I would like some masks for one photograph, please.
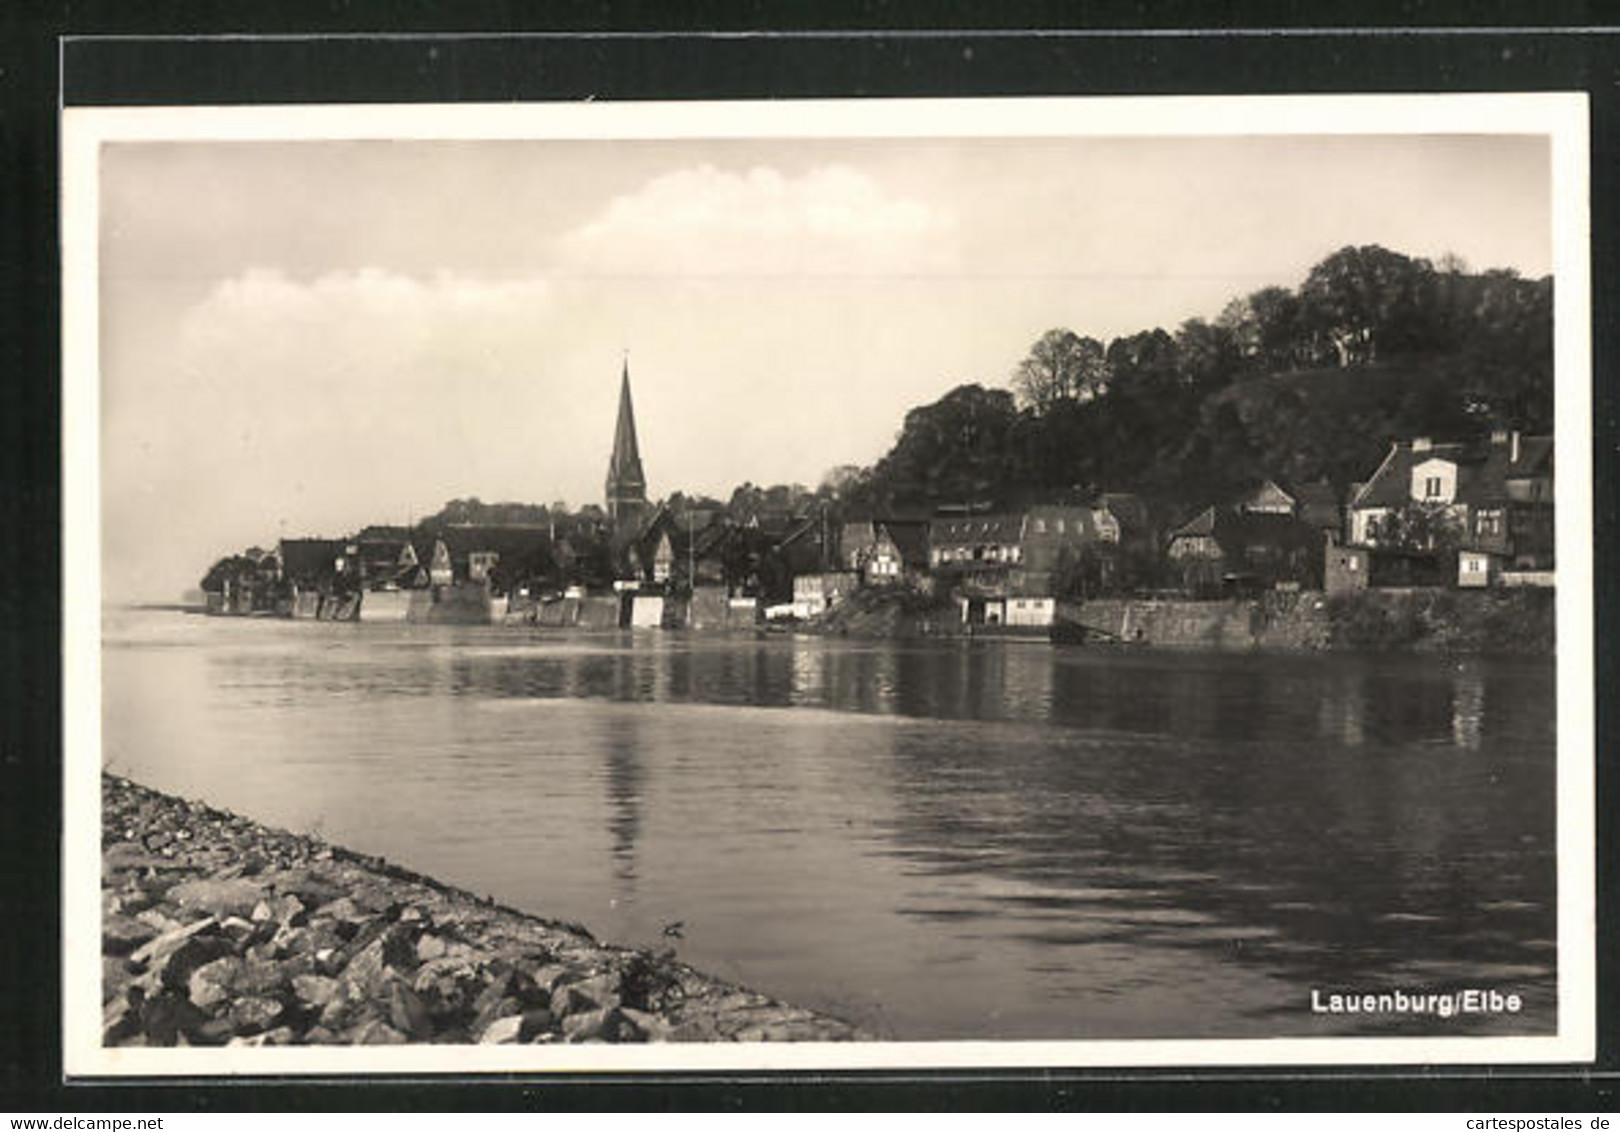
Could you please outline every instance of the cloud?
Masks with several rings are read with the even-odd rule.
[[[795,178],[767,166],[734,173],[703,165],[658,176],[634,193],[614,198],[600,216],[560,240],[560,259],[566,270],[580,274],[639,274],[701,278],[717,276],[875,276],[937,273],[955,268],[958,258],[955,217],[938,206],[889,194],[877,180],[842,164],[817,168]]]
[[[295,279],[277,270],[253,269],[218,283],[181,321],[180,356],[198,365],[228,364],[232,370],[271,370],[279,381],[308,382],[316,377],[310,370],[340,370],[347,381],[365,385],[389,380],[399,366],[415,365],[452,347],[456,357],[489,363],[489,347],[513,340],[513,328],[533,325],[535,315],[548,309],[551,291],[544,281],[532,279],[488,280],[445,273],[424,279],[377,269],[333,272],[308,280]],[[298,366],[296,371],[273,369],[282,363]]]

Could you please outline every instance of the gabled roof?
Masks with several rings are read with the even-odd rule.
[[[1172,530],[1170,537],[1171,541],[1183,537],[1205,537],[1213,535],[1216,521],[1216,508],[1212,505],[1207,507],[1179,526]]]
[[[926,567],[928,563],[929,526],[926,522],[910,520],[887,519],[876,522],[882,534],[886,534],[896,547],[905,566]]]
[[[1117,492],[1105,492],[1099,497],[1098,506],[1112,514],[1121,526],[1129,530],[1139,530],[1144,529],[1150,524],[1146,505],[1142,499],[1133,493]]]
[[[1467,447],[1460,443],[1439,443],[1417,450],[1411,441],[1396,441],[1378,468],[1356,495],[1351,504],[1355,508],[1383,507],[1388,508],[1399,507],[1410,500],[1410,486],[1412,470],[1419,464],[1435,458],[1461,463],[1468,457]]]
[[[1241,510],[1259,509],[1261,505],[1282,504],[1291,509],[1295,508],[1299,502],[1297,496],[1272,479],[1266,479],[1239,500],[1236,505]]]
[[[876,524],[871,520],[852,520],[843,523],[840,531],[842,547],[846,553],[854,549],[871,547],[876,541]]]
[[[1352,498],[1352,508],[1397,508],[1410,501],[1412,470],[1428,460],[1438,458],[1452,462],[1458,468],[1456,502],[1471,504],[1499,502],[1508,499],[1506,485],[1509,480],[1551,475],[1554,438],[1543,436],[1521,436],[1517,461],[1512,458],[1512,440],[1498,437],[1483,443],[1439,443],[1416,449],[1411,441],[1396,441],[1380,467]]]

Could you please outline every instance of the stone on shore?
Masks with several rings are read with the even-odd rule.
[[[665,953],[604,946],[578,926],[529,916],[320,841],[266,828],[200,803],[180,801],[110,775],[103,775],[103,1044],[111,1046],[273,1046],[303,1044],[530,1044],[534,1043],[858,1039],[866,1036],[842,1021],[781,1003],[702,975]]]

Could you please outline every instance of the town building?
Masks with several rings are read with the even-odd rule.
[[[1554,439],[1498,429],[1484,442],[1434,442],[1427,437],[1395,442],[1374,475],[1353,494],[1350,504],[1350,541],[1351,545],[1424,551],[1443,556],[1456,551],[1456,584],[1466,587],[1550,581],[1554,563]]]
[[[422,570],[409,530],[403,527],[370,526],[361,530],[345,547],[345,556],[357,562],[362,586],[369,591],[413,588],[426,583],[426,576]]]
[[[1443,586],[1449,581],[1436,556],[1430,553],[1405,550],[1400,548],[1345,545],[1334,542],[1326,545],[1324,559],[1324,589],[1330,593],[1377,588],[1402,588]]]
[[[310,538],[282,538],[278,543],[273,556],[275,580],[283,581],[298,591],[329,592],[338,585],[340,577],[358,576],[359,563],[346,555],[347,541],[340,539]],[[269,581],[261,568],[261,578]]]
[[[916,586],[927,585],[930,562],[930,524],[924,520],[889,517],[846,522],[841,529],[839,543],[839,560],[843,570],[859,574],[864,584],[878,586],[909,584]]]
[[[639,533],[634,550],[635,563],[641,580],[659,585],[680,587],[722,585],[726,582],[725,549],[729,533],[723,523],[712,521],[699,523],[704,513],[690,510],[679,516],[666,504],[660,504]]]
[[[1121,540],[1145,524],[1121,498],[1112,507],[1044,504],[1006,512],[937,516],[930,528],[929,562],[941,586],[948,586],[957,597],[965,621],[971,624],[1050,624],[1055,613],[1056,599],[1070,591],[1100,590],[1111,580]]]
[[[1316,502],[1308,512],[1299,495],[1268,479],[1241,497],[1227,504],[1206,506],[1171,531],[1165,553],[1178,588],[1201,598],[1276,588],[1313,589],[1322,587],[1324,550],[1332,533],[1333,521]],[[1303,514],[1311,514],[1317,522],[1309,521]]]
[[[527,594],[544,580],[556,576],[557,562],[548,526],[450,524],[416,534],[410,554],[418,562],[426,562],[427,584],[438,587],[463,584],[485,585],[496,595]]]
[[[793,580],[793,615],[801,619],[807,619],[824,613],[846,600],[860,585],[863,576],[854,571],[830,570],[825,572],[796,574]]]

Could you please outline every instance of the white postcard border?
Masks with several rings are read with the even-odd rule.
[[[717,1071],[950,1068],[1486,1064],[1590,1062],[1596,1051],[1594,729],[1588,103],[1581,91],[1519,94],[1462,94],[983,99],[132,108],[69,108],[62,115],[63,385],[63,1059],[70,1077],[397,1073]],[[1558,1033],[1551,1037],[1324,1038],[942,1042],[481,1047],[463,1046],[105,1049],[100,1042],[100,603],[69,597],[100,594],[99,265],[99,153],[107,142],[206,140],[419,139],[906,138],[1436,134],[1542,134],[1552,139],[1555,304],[1556,446],[1559,464],[1557,634],[1557,803]]]

